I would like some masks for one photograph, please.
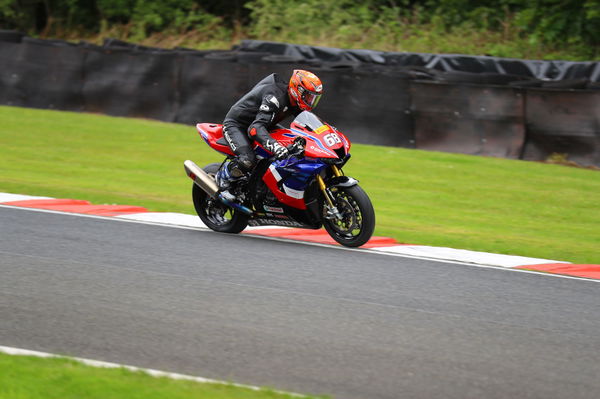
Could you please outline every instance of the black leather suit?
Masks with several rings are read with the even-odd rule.
[[[256,162],[256,156],[251,145],[251,140],[257,140],[263,147],[272,152],[277,141],[270,137],[269,130],[276,124],[291,115],[296,115],[300,113],[300,109],[291,105],[288,93],[288,83],[274,73],[263,79],[231,107],[224,120],[224,136],[237,158],[233,162],[243,170],[247,172],[253,168]]]

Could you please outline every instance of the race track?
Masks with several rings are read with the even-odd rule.
[[[231,236],[202,230],[172,228],[114,220],[0,207],[0,345],[58,353],[305,393],[326,394],[347,399],[418,398],[598,398],[600,386],[600,286],[598,282],[397,257],[266,239],[244,235]]]

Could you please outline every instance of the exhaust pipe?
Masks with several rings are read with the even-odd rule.
[[[205,172],[191,160],[186,160],[184,163],[184,168],[186,173],[194,182],[197,185],[211,197],[213,198],[217,198],[218,187],[214,179],[209,175]]]

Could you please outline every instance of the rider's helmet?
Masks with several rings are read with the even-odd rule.
[[[294,70],[291,77],[288,88],[288,92],[293,105],[297,105],[302,110],[310,111],[317,106],[323,91],[323,87],[320,79],[314,74],[308,71],[302,70]]]

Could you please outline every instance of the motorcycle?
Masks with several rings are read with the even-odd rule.
[[[349,160],[351,143],[345,135],[310,112],[304,111],[297,116],[288,129],[279,127],[270,132],[272,137],[288,149],[290,156],[286,159],[278,160],[257,142],[253,144],[258,162],[250,174],[234,182],[229,191],[237,197],[237,203],[231,203],[221,196],[214,178],[221,166],[235,156],[223,136],[223,125],[199,122],[196,127],[199,134],[210,147],[226,156],[222,164],[213,163],[201,168],[189,159],[184,162],[185,173],[193,180],[192,197],[195,210],[204,224],[216,232],[239,233],[249,226],[261,226],[270,225],[317,229],[323,227],[334,240],[347,247],[358,247],[366,243],[372,236],[375,225],[375,214],[371,201],[356,179],[344,175],[342,168]]]

